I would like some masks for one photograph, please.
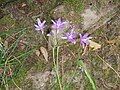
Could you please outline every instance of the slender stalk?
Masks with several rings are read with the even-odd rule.
[[[60,87],[60,90],[62,90],[62,87],[59,74],[59,62],[58,58],[59,54],[59,45],[57,48],[57,55],[56,59],[57,71],[56,73],[58,78],[58,82]]]
[[[63,58],[62,56],[62,60],[61,69],[61,77],[62,75],[61,79],[62,89],[63,87],[63,82],[64,70],[64,63]]]
[[[55,57],[55,48],[53,46],[53,52],[52,50],[53,54],[53,60],[54,68],[56,69]]]
[[[59,69],[59,63],[58,59],[59,55],[59,47],[57,47],[56,53],[57,53],[56,60],[57,70],[58,68],[57,72]]]
[[[57,75],[57,79],[60,89],[61,90],[62,90],[62,87],[59,74],[59,62],[58,64],[59,61],[58,60],[59,48],[58,46],[56,51],[56,47],[53,47],[53,61],[55,69],[56,75]],[[55,58],[55,49],[57,54],[56,59]]]

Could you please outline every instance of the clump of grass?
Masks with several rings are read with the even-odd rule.
[[[27,50],[19,54],[19,52],[17,52],[18,45],[21,38],[25,35],[25,30],[27,29],[23,28],[18,32],[16,33],[11,33],[9,30],[7,33],[7,31],[0,34],[1,40],[4,36],[4,38],[12,36],[12,34],[16,34],[17,37],[15,41],[6,48],[5,44],[4,44],[2,39],[0,42],[0,67],[1,71],[0,76],[0,85],[2,90],[9,90],[10,85],[9,87],[9,85],[12,83],[16,86],[17,86],[19,90],[20,90],[19,86],[16,84],[15,80],[14,80],[17,75],[18,75],[19,71],[21,71],[22,68],[23,70],[23,65],[26,59],[33,51],[32,49]],[[13,29],[12,31],[14,31]]]

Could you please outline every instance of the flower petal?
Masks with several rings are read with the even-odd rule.
[[[55,26],[56,24],[57,23],[53,20],[50,20],[52,21]]]
[[[59,18],[57,22],[58,25],[62,24],[61,18]]]
[[[86,38],[87,38],[89,34],[87,33],[86,33],[81,37]]]
[[[39,18],[37,18],[37,21],[38,25],[41,25],[41,22]]]
[[[35,24],[36,25],[34,25],[37,29],[39,26]]]

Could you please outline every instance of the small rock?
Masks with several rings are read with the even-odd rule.
[[[89,7],[88,10],[87,8],[83,14],[82,14],[84,22],[83,20],[83,29],[87,29],[88,28],[92,25],[99,20],[99,18],[97,14],[96,15],[96,11],[92,11]]]
[[[33,83],[33,88],[36,90],[47,90],[45,89],[46,87],[46,83],[49,79],[49,75],[52,73],[49,71],[45,71],[47,72],[40,73],[36,73],[33,75],[29,74],[31,75],[28,75],[27,79],[31,79]]]

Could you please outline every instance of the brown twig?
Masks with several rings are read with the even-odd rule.
[[[110,68],[116,73],[119,78],[120,78],[120,76],[118,72],[108,63],[102,58],[97,54],[95,55],[101,60]]]

